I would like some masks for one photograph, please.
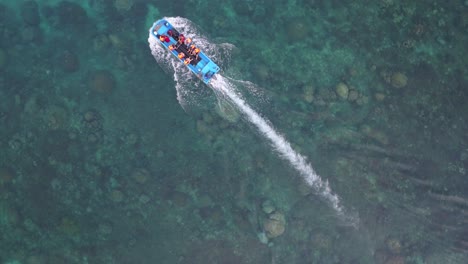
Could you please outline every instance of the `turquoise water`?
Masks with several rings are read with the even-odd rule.
[[[0,10],[0,263],[160,263],[179,264],[218,263],[379,263],[468,263],[468,184],[467,76],[468,4],[462,1],[411,3],[396,0],[352,2],[310,0],[268,1],[146,1],[142,0],[52,1],[2,1]],[[226,98],[222,91],[205,86],[185,74],[189,80],[174,80],[174,73],[154,58],[148,44],[148,30],[156,19],[179,16],[188,19],[211,44],[220,49],[234,45],[221,54],[207,51],[222,68],[221,76],[231,81],[230,91],[234,91],[300,154],[339,198],[345,217],[334,209],[330,201],[305,182],[304,177],[235,103]]]

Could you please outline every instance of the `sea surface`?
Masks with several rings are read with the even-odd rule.
[[[396,264],[468,264],[468,1],[336,0],[174,0],[170,1],[124,0],[1,0],[0,5],[0,264]],[[211,85],[205,85],[153,41],[148,29],[162,17],[172,22],[222,68]]]

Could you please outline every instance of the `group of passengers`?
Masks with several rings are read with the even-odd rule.
[[[199,58],[200,49],[195,46],[196,45],[191,44],[192,40],[189,38],[184,38],[186,37],[182,34],[174,34],[173,30],[169,30],[168,29],[167,34],[177,40],[177,42],[178,43],[169,45],[169,49],[178,51],[178,58],[182,60],[183,59],[185,58],[184,62],[186,65],[190,63],[195,60],[196,62]],[[168,36],[164,35],[159,35],[159,41],[168,43],[170,42],[170,38]],[[187,51],[188,55],[186,59],[186,54],[181,50],[178,49],[182,46],[185,47]]]

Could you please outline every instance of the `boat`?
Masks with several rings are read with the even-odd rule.
[[[191,39],[178,32],[166,19],[160,19],[153,24],[151,31],[152,36],[167,50],[178,60],[182,63],[200,79],[208,85],[210,81],[220,69],[218,65],[214,62],[193,43]]]

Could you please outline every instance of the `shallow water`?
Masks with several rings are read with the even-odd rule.
[[[93,1],[2,1],[0,12],[0,263],[302,263],[468,263],[468,200],[466,171],[468,164],[466,48],[467,44],[468,5],[461,3],[386,1],[342,3],[338,1],[299,0],[247,1],[167,1],[121,0]],[[229,95],[199,82],[182,68],[177,75],[172,70],[173,60],[168,67],[155,60],[148,45],[148,28],[160,17],[182,17],[191,21],[200,39],[207,42],[206,51],[222,68],[220,75],[231,83],[230,89],[270,127],[307,161],[321,180],[329,183],[330,193],[335,194],[348,217],[342,218],[327,198],[311,186],[272,141],[278,137],[268,138]]]

